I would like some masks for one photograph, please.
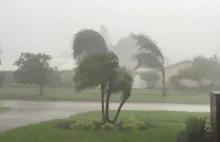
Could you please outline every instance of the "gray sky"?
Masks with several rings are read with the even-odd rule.
[[[67,62],[67,60],[58,59],[63,53],[67,52],[71,53],[71,46],[74,34],[82,28],[90,28],[99,30],[101,24],[105,25],[110,33],[114,44],[120,37],[127,36],[130,32],[139,33],[143,33],[152,37],[159,45],[165,55],[171,63],[190,58],[201,53],[208,56],[215,53],[220,53],[220,4],[220,0],[133,0],[0,0],[0,35],[1,47],[3,51],[2,59],[3,63],[2,69],[12,69],[12,65],[15,59],[18,58],[21,52],[45,52],[55,57],[54,64],[58,65]],[[62,58],[66,57],[64,53]]]

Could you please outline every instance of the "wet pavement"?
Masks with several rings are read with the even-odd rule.
[[[101,105],[97,102],[68,102],[40,101],[18,101],[4,100],[0,100],[0,106],[4,106],[12,108],[11,109],[11,111],[4,113],[0,113],[0,131],[2,131],[12,129],[20,126],[24,126],[30,124],[38,123],[40,122],[54,119],[65,118],[78,113],[83,112],[94,110],[100,110]],[[209,112],[210,110],[210,106],[208,105],[199,105],[179,104],[175,104],[153,103],[127,103],[123,106],[122,110],[157,110],[178,111],[201,112]],[[118,103],[111,103],[110,109],[114,110],[118,108]]]

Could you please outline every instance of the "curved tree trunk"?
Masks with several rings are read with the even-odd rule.
[[[119,106],[116,114],[114,118],[113,119],[112,121],[109,117],[109,102],[111,94],[111,92],[108,92],[108,94],[106,100],[106,118],[108,123],[110,123],[114,124],[118,118],[122,107],[126,101],[127,99],[127,98],[122,100],[122,101]]]
[[[111,122],[110,118],[109,117],[109,106],[110,96],[111,94],[109,90],[106,98],[106,117],[105,115],[107,122]]]
[[[118,108],[117,112],[114,118],[113,119],[112,121],[109,117],[108,115],[108,122],[113,124],[116,123],[117,120],[121,111],[122,106],[123,106],[127,99],[124,99],[120,104]]]
[[[119,106],[117,111],[116,115],[113,120],[112,123],[115,123],[118,118],[122,107],[126,101],[128,99],[124,99]]]
[[[101,100],[102,114],[102,119],[105,124],[106,121],[105,113],[104,100],[104,88],[102,88],[101,91]]]

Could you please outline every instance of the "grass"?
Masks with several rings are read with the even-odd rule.
[[[96,101],[94,102],[100,101],[100,90],[98,89],[94,89],[86,90],[82,92],[75,95],[74,96],[74,92],[73,88],[45,88],[44,91],[44,95],[39,97],[38,92],[38,88],[1,88],[0,91],[0,99],[19,100],[40,100],[61,101]],[[129,102],[141,102],[162,103],[171,103],[192,104],[209,104],[210,101],[208,92],[204,92],[176,91],[168,91],[167,93],[167,97],[163,97],[160,90],[155,90],[137,89],[133,89],[132,94],[128,101]],[[113,94],[111,97],[111,101],[114,102],[120,101],[120,95],[118,94]]]
[[[133,141],[142,142],[147,142],[145,141],[154,142],[176,142],[176,137],[178,133],[183,127],[181,124],[182,120],[186,118],[188,115],[201,116],[205,115],[208,116],[210,115],[207,113],[200,113],[178,112],[154,111],[122,111],[121,116],[125,115],[129,113],[134,115],[138,117],[143,120],[143,119],[151,121],[157,127],[151,128],[147,130],[135,132],[123,132],[119,131],[105,132],[92,131],[84,130],[69,130],[59,129],[55,127],[59,120],[55,120],[51,121],[19,128],[6,132],[0,133],[0,141],[3,142],[135,142]],[[79,119],[84,120],[96,118],[100,118],[100,112],[91,112],[79,114],[75,116],[71,117],[71,119]]]
[[[6,107],[0,107],[0,113],[2,113],[12,110],[10,108]]]

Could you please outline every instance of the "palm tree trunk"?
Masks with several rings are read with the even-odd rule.
[[[125,102],[126,102],[127,98],[123,99],[119,106],[116,114],[114,118],[113,119],[112,121],[109,117],[109,102],[111,94],[111,92],[108,92],[108,94],[106,100],[106,118],[108,123],[112,123],[112,124],[116,123],[117,118],[118,119],[121,109]]]
[[[109,118],[109,122],[113,124],[117,122],[116,121],[118,118],[121,111],[122,106],[123,106],[127,99],[123,99],[123,100],[120,104],[118,108],[117,112],[114,118],[112,119],[114,120],[110,120]]]
[[[105,124],[106,121],[105,112],[104,108],[105,110],[104,105],[104,88],[102,88],[101,91],[101,100],[102,114],[102,119]]]
[[[110,118],[109,117],[109,103],[111,92],[109,90],[106,98],[106,118],[107,122],[111,122]]]
[[[162,87],[163,95],[164,96],[166,96],[166,87],[165,78],[165,74],[164,61],[163,61],[162,74],[162,81],[163,89]]]

